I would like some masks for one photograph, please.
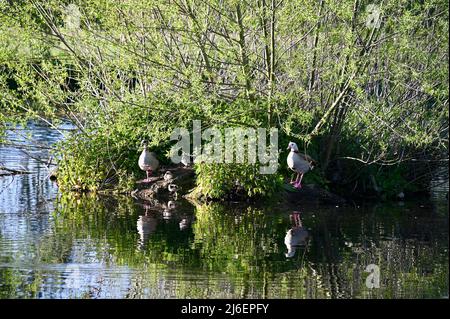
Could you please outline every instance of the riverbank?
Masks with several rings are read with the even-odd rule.
[[[149,181],[143,180],[138,181],[134,190],[130,191],[130,195],[138,199],[150,201],[157,199],[167,200],[174,197],[182,197],[192,201],[207,202],[215,201],[224,202],[248,202],[253,203],[261,200],[261,198],[250,198],[238,190],[219,199],[207,198],[195,189],[196,182],[194,169],[189,167],[162,167],[156,176],[151,177]],[[341,205],[345,203],[345,199],[314,184],[306,184],[300,189],[296,189],[288,184],[284,184],[282,188],[275,194],[270,199],[282,205],[287,204],[296,204],[304,202],[317,202],[325,204]],[[168,179],[163,176],[169,171],[174,178]],[[169,191],[169,184],[177,188],[176,192]]]
[[[114,183],[110,184],[102,190],[94,191],[97,193],[110,196],[119,195],[123,195],[130,196],[140,201],[151,203],[156,203],[180,198],[184,198],[191,201],[203,203],[214,202],[231,202],[255,204],[262,201],[268,203],[276,203],[281,206],[290,206],[299,204],[310,203],[329,205],[344,205],[350,202],[354,203],[369,202],[380,202],[418,200],[426,202],[432,197],[437,197],[425,190],[422,191],[402,193],[398,196],[387,197],[383,194],[371,192],[365,194],[354,192],[350,194],[341,194],[333,192],[313,183],[304,184],[301,189],[297,189],[291,186],[286,179],[280,188],[271,197],[262,197],[260,196],[250,197],[238,187],[220,198],[212,198],[204,196],[196,187],[197,184],[195,171],[192,167],[174,166],[162,166],[149,180],[143,179],[137,180],[130,189],[119,190]],[[73,188],[71,192],[81,193],[90,191]],[[448,199],[448,190],[443,190],[447,193],[439,197],[441,199]],[[57,181],[57,177],[54,172],[49,176],[53,181]],[[172,178],[164,177],[167,172],[171,173]],[[169,187],[176,188],[176,191],[170,191]]]

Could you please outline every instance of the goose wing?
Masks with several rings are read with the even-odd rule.
[[[156,171],[159,166],[159,162],[153,153],[144,150],[141,154],[139,158],[138,164],[141,169],[145,171],[150,170]]]
[[[141,170],[145,170],[144,171],[149,169],[148,166],[148,156],[146,151],[144,149],[140,155],[138,162],[138,164]]]
[[[287,161],[290,168],[296,172],[305,173],[310,170],[310,164],[298,154],[293,152],[291,152],[288,157]]]

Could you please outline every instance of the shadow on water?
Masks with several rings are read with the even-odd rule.
[[[181,200],[165,204],[163,209],[157,209],[125,197],[104,198],[93,196],[58,195],[56,186],[47,179],[48,172],[42,163],[31,160],[27,162],[22,153],[3,147],[0,151],[0,162],[15,163],[35,172],[34,174],[0,178],[0,298],[294,298],[427,298],[448,296],[448,206],[442,204],[422,207],[414,203],[396,203],[350,207],[306,206],[285,209],[265,207],[234,206],[219,204],[192,204]],[[380,268],[379,288],[370,289],[365,285],[369,273],[364,270],[372,263]],[[43,142],[54,141],[60,137],[44,134]]]

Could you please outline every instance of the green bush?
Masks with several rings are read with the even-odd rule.
[[[219,199],[229,194],[233,193],[250,197],[268,197],[272,195],[281,187],[283,180],[282,176],[277,173],[273,174],[260,174],[258,164],[230,164],[216,163],[210,164],[203,163],[196,164],[195,168],[197,177],[196,181],[197,185],[196,192],[203,197],[214,199]]]
[[[165,131],[156,125],[148,126],[152,122],[145,111],[140,108],[132,108],[118,105],[114,113],[109,116],[96,116],[97,124],[96,128],[93,124],[82,132],[73,133],[57,145],[56,154],[58,161],[58,178],[60,187],[64,190],[76,189],[94,191],[114,186],[120,190],[130,190],[135,180],[144,174],[139,168],[137,164],[141,149],[141,143],[143,139],[147,140],[151,149],[155,152],[162,163],[168,161],[163,155],[168,145],[159,142],[165,138]]]

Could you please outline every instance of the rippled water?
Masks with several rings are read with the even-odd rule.
[[[57,186],[48,179],[49,171],[45,164],[32,159],[17,148],[2,146],[0,150],[0,164],[13,168],[31,170],[33,174],[0,177],[0,298],[253,298],[435,298],[448,297],[448,205],[441,200],[442,196],[434,196],[434,202],[396,203],[345,207],[323,206],[304,206],[284,208],[224,206],[217,204],[196,205],[179,200],[175,209],[165,213],[126,197],[111,198],[63,196],[58,195]],[[35,145],[51,143],[61,138],[61,134],[44,127],[30,126]],[[373,264],[380,269],[379,288],[368,289],[366,267]],[[26,148],[33,157],[48,159],[46,151]],[[22,143],[16,131],[10,138]],[[446,187],[438,191],[449,192]]]

